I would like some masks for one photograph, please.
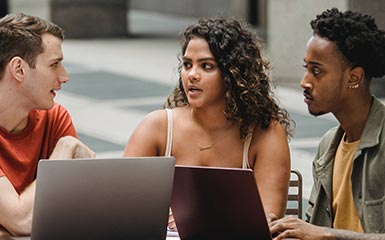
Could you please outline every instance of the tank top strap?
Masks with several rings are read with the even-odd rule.
[[[243,157],[242,168],[245,169],[251,169],[251,168],[248,157],[249,150],[251,143],[252,138],[254,133],[254,128],[250,128],[250,129],[244,143],[243,152]]]
[[[173,124],[172,109],[170,109],[166,108],[167,118],[167,141],[166,145],[165,156],[167,157],[171,156],[172,145],[173,139],[172,140],[173,133],[172,135],[173,129]]]

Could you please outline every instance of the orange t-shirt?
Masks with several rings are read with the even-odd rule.
[[[56,103],[51,110],[35,110],[30,113],[27,127],[20,132],[14,134],[0,127],[0,177],[6,176],[19,194],[23,192],[25,188],[31,184],[36,177],[37,166],[39,159],[48,159],[52,152],[57,142],[61,137],[70,135],[71,136],[77,137],[70,115],[64,107]]]
[[[351,179],[352,171],[353,167],[354,155],[359,144],[360,140],[354,142],[348,143],[344,141],[345,133],[337,149],[333,169],[333,200],[332,207],[333,205],[334,218],[333,227],[338,229],[342,229],[354,231],[359,232],[364,232],[361,222],[356,209],[352,191],[352,184]]]

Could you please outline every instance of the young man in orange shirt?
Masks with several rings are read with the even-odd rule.
[[[64,107],[54,102],[56,91],[60,90],[62,84],[69,81],[69,77],[62,64],[63,56],[61,45],[64,37],[62,29],[55,24],[39,18],[22,14],[11,14],[0,19],[0,157],[0,236],[13,235],[30,235],[35,188],[35,180],[38,161],[42,159],[61,159],[91,157],[95,156],[94,152],[78,140],[70,115]]]

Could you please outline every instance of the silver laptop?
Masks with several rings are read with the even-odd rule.
[[[171,206],[175,219],[180,238],[184,240],[238,239],[246,240],[265,239],[271,239],[271,236],[253,172],[249,169],[223,168],[188,166],[177,166],[175,168],[175,172]]]
[[[89,239],[95,240],[108,239],[165,239],[166,235],[169,209],[173,182],[175,159],[171,157],[143,157],[141,158],[89,159],[65,160],[41,160],[38,166],[35,201],[32,228],[32,240]]]

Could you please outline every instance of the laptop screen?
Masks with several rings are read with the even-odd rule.
[[[171,205],[179,234],[182,239],[271,239],[271,237],[253,173],[250,169],[219,168],[188,166],[175,166],[174,184]]]

